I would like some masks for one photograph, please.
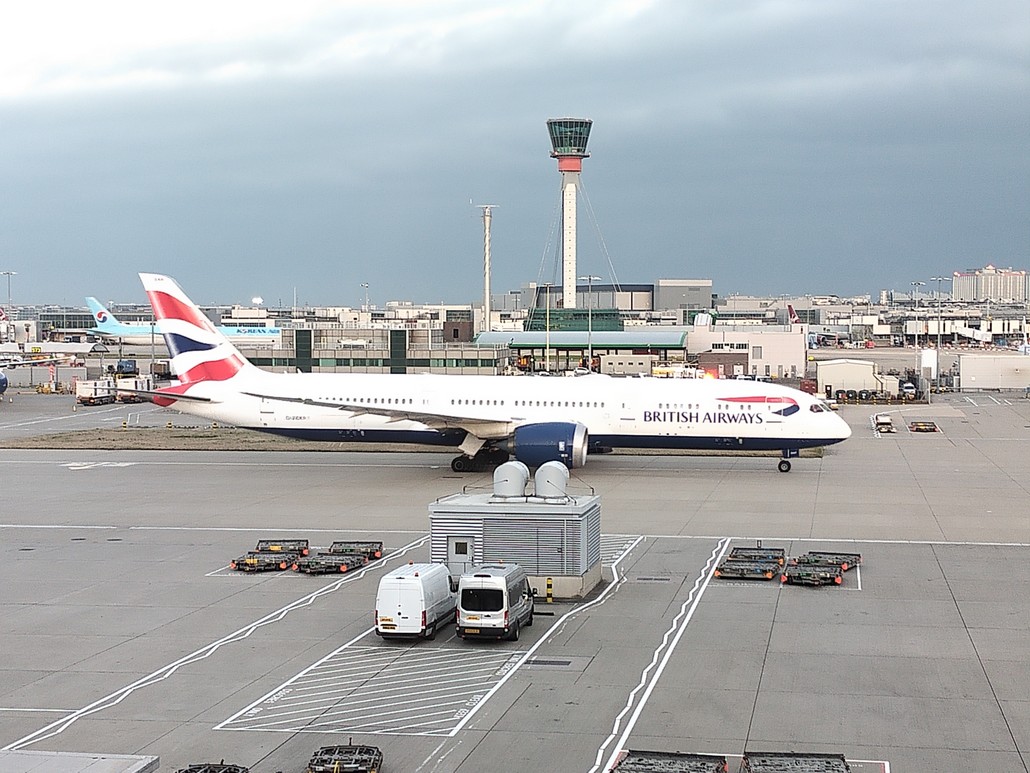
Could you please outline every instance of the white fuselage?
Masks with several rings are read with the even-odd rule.
[[[178,401],[176,409],[225,423],[292,436],[344,440],[388,440],[451,443],[429,437],[452,428],[456,431],[474,421],[477,435],[486,439],[506,437],[518,426],[547,422],[580,423],[587,428],[591,441],[607,445],[649,447],[797,448],[838,443],[851,435],[849,426],[816,397],[778,384],[739,380],[619,378],[596,375],[567,378],[477,376],[341,374],[273,374],[249,367],[225,382],[204,381],[191,386],[187,394],[212,398],[211,403]]]

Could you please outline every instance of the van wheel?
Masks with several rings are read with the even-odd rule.
[[[510,641],[518,641],[520,636],[520,627],[517,620],[513,625],[511,630],[507,638]]]
[[[436,633],[436,625],[435,623],[426,627],[424,638],[428,640],[434,640]]]
[[[533,625],[534,617],[534,612],[532,609],[529,614],[528,618],[525,624],[528,628],[529,627]]]

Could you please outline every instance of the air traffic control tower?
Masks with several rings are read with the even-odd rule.
[[[586,149],[592,124],[591,119],[560,118],[547,120],[547,125],[552,147],[551,156],[558,160],[558,168],[562,176],[562,291],[562,304],[564,309],[576,308],[577,270],[577,198],[583,159],[590,156]]]

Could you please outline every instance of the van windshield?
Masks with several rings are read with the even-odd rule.
[[[468,611],[500,611],[503,607],[503,592],[499,589],[482,589],[466,588],[461,592],[461,608]]]

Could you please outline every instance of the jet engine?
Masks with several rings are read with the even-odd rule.
[[[531,468],[536,468],[548,461],[559,461],[571,469],[583,466],[586,462],[588,443],[587,427],[583,424],[571,422],[547,422],[519,426],[515,431],[510,444],[511,452],[516,459]]]
[[[7,375],[0,371],[0,395],[2,395],[7,389],[9,385],[9,381]]]

